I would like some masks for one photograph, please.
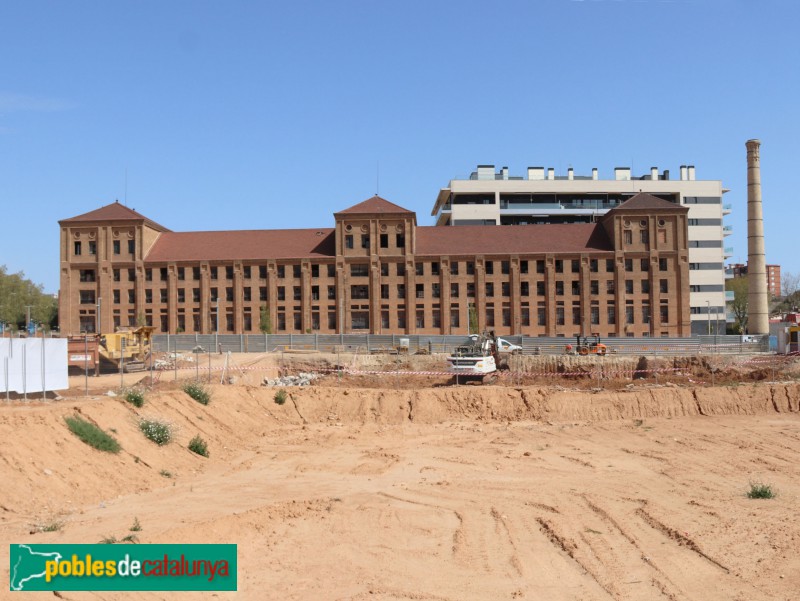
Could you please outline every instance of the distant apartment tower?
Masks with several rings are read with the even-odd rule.
[[[780,265],[774,264],[766,266],[767,288],[768,292],[774,297],[778,297],[782,296],[781,285],[781,269]],[[733,277],[746,277],[748,273],[748,269],[747,264],[739,264],[730,264],[729,269]]]
[[[693,334],[707,334],[710,320],[718,322],[715,326],[724,332],[726,319],[724,259],[732,255],[732,249],[724,248],[724,238],[731,234],[731,226],[723,225],[723,217],[731,213],[731,206],[721,201],[725,190],[720,180],[697,180],[695,166],[680,166],[679,179],[671,179],[667,169],[660,174],[656,166],[643,176],[632,176],[629,167],[615,167],[613,179],[600,179],[596,167],[589,176],[576,175],[571,167],[565,175],[556,175],[554,168],[528,167],[526,177],[510,175],[507,167],[496,170],[494,165],[479,165],[469,178],[451,180],[448,186],[440,190],[432,211],[437,225],[489,225],[593,223],[610,210],[620,205],[638,193],[643,192],[688,208],[688,226],[691,329]]]

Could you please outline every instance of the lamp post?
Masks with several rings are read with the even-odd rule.
[[[97,311],[96,320],[96,334],[99,336],[101,332],[101,297],[98,297],[96,307]]]

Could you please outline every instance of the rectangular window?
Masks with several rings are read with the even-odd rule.
[[[590,283],[590,293],[591,295],[595,295],[599,294],[599,281],[597,280],[591,280]]]
[[[149,282],[152,281],[153,277],[152,276],[152,269],[148,269],[150,268],[146,269],[145,270],[145,281]]]
[[[440,275],[440,264],[437,262],[432,262],[431,265],[431,274],[436,276]]]
[[[228,280],[232,280],[234,275],[234,270],[232,266],[226,266],[225,269],[226,279]]]
[[[396,273],[398,277],[406,276],[405,275],[406,271],[406,267],[404,263],[398,263],[396,266]]]
[[[650,284],[649,280],[645,279],[646,280],[641,280],[641,292],[644,294],[649,294],[650,290]]]
[[[607,259],[606,262],[606,272],[611,273],[615,272],[614,271],[614,260],[612,259]]]
[[[563,296],[564,294],[564,282],[562,281],[556,281],[555,284],[555,294],[558,296]]]
[[[520,263],[520,273],[523,274],[528,274],[528,261],[526,260],[521,260]]]
[[[335,264],[328,264],[327,267],[327,274],[329,278],[332,278],[336,276],[336,268]]]
[[[212,287],[211,289],[210,287],[210,297],[213,303],[219,299],[218,293],[218,289],[216,287]]]
[[[361,237],[361,248],[364,249],[369,249],[370,247],[370,238],[369,234],[362,234]]]
[[[177,291],[177,300],[180,304],[185,302],[185,289],[180,287]]]
[[[231,302],[234,300],[234,296],[233,287],[226,287],[226,301]]]
[[[558,306],[556,309],[556,324],[561,326],[565,325],[565,310],[563,306]]]
[[[441,328],[441,310],[437,308],[432,309],[432,328]]]
[[[492,275],[494,272],[493,265],[493,261],[486,261],[485,264],[485,273],[488,275]]]
[[[311,287],[311,300],[316,301],[320,300],[319,285],[315,285]]]
[[[160,267],[160,281],[168,281],[168,270],[166,267],[162,267],[161,269]]]
[[[418,276],[423,276],[424,274],[424,265],[421,263],[416,263],[415,266],[415,274]]]
[[[366,264],[351,264],[351,276],[356,277],[365,277],[369,275],[369,266]]]
[[[145,303],[150,304],[152,303],[153,298],[152,289],[146,289],[145,292]]]
[[[632,232],[629,230],[625,230],[623,233],[624,240],[624,244],[628,245],[632,244]]]
[[[546,308],[540,305],[537,309],[537,324],[540,326],[546,326]]]
[[[194,267],[192,268],[193,274],[193,279],[198,282],[201,278],[201,271],[200,267]]]
[[[405,248],[405,238],[404,234],[396,234],[396,246],[399,250]]]
[[[450,325],[452,328],[456,328],[460,327],[460,312],[458,308],[451,308],[450,315]]]
[[[121,274],[120,269],[113,269],[113,281],[118,282],[122,281],[121,280]]]
[[[387,263],[381,263],[380,266],[380,273],[382,277],[388,277],[389,275],[389,264]]]
[[[319,278],[319,267],[321,267],[317,264],[312,264],[311,267],[311,277],[314,278]]]
[[[160,302],[163,303],[167,303],[168,301],[168,290],[164,288],[165,289],[160,289]]]
[[[243,301],[246,302],[250,302],[252,299],[252,291],[251,287],[244,287],[243,290]]]
[[[491,282],[487,282],[485,285],[485,296],[490,298],[494,296],[494,284]]]
[[[501,274],[505,275],[509,275],[510,271],[510,262],[508,261],[501,261]]]
[[[285,301],[286,297],[285,296],[285,287],[281,286],[280,285],[277,289],[278,300],[281,301]]]
[[[134,240],[129,240],[128,243],[128,253],[132,255],[135,254],[135,249],[136,245]]]
[[[501,285],[501,295],[504,297],[509,297],[510,295],[510,283],[508,282],[502,282]]]
[[[525,297],[529,296],[529,282],[524,281],[520,283],[520,295]]]
[[[626,259],[624,260],[625,270],[627,272],[632,272],[633,270],[633,260],[631,259]]]
[[[590,272],[595,273],[597,273],[599,269],[598,266],[598,260],[596,259],[590,259]]]
[[[388,248],[389,244],[388,243],[388,234],[380,234],[379,236],[380,248]],[[389,327],[387,326],[389,325],[385,326],[383,327]],[[387,316],[388,318],[388,313]]]
[[[381,284],[381,298],[384,299],[389,299],[389,285],[387,284]],[[387,327],[389,326],[384,326]]]
[[[440,284],[438,283],[434,283],[431,285],[432,291],[432,297],[435,298],[440,298],[441,294],[440,289]]]
[[[467,262],[466,265],[466,271],[467,275],[474,275],[474,262]]]
[[[663,325],[669,323],[669,310],[668,305],[662,304],[660,307],[660,321]]]
[[[425,327],[425,311],[419,308],[416,312],[416,328],[421,329]]]
[[[668,293],[668,280],[666,279],[660,279],[660,293]]]
[[[117,240],[113,240],[113,254],[116,255],[120,255],[121,253],[121,241]]]
[[[259,299],[260,301],[264,301],[268,300],[268,291],[267,287],[263,286],[259,288]]]
[[[579,273],[580,269],[580,264],[579,260],[577,260],[573,259],[572,261],[571,259],[571,269],[572,273]]]
[[[397,298],[400,299],[405,299],[406,295],[405,294],[405,284],[398,284],[397,287]]]
[[[177,270],[177,278],[180,282],[185,280],[185,268],[180,266]]]
[[[626,323],[629,324],[633,324],[634,322],[634,308],[633,306],[629,304],[630,305],[626,305]]]
[[[485,313],[486,325],[488,327],[495,327],[495,313],[493,304],[487,304]]]
[[[648,244],[649,242],[649,231],[645,229],[640,231],[640,242],[644,244]]]
[[[193,297],[193,302],[200,302],[201,296],[201,289],[199,288],[194,288],[192,289]]]
[[[606,284],[607,293],[610,294],[614,294],[615,292],[615,280],[608,280],[607,279]]]
[[[451,283],[451,288],[450,292],[451,298],[458,298],[459,296],[459,284],[455,283],[453,283],[452,285]]]
[[[113,291],[113,303],[116,304],[120,304],[120,290],[116,289],[114,290]]]
[[[607,304],[607,322],[610,326],[616,324],[616,312],[615,305],[611,304]]]
[[[390,319],[388,310],[381,310],[381,327],[385,329],[390,328]],[[380,237],[383,238],[384,234]],[[387,243],[388,246],[388,240]]]
[[[327,315],[328,329],[330,330],[336,330],[336,315],[335,311],[328,310]]]
[[[571,282],[571,289],[572,295],[579,295],[580,293],[580,282],[576,280]]]
[[[468,282],[466,286],[467,286],[467,297],[472,298],[476,297],[475,296],[475,284],[472,282]]]
[[[243,269],[243,278],[246,279],[250,279],[252,274],[251,270],[251,266],[244,266]]]
[[[80,282],[95,282],[95,271],[92,269],[87,269],[85,270],[79,270],[79,278]]]
[[[74,241],[74,249],[73,254],[76,256],[80,256],[82,253],[82,245],[80,241],[76,241],[75,243]]]
[[[501,315],[502,325],[507,327],[511,325],[511,312],[510,307],[504,306],[501,311]]]
[[[543,260],[537,260],[536,263],[536,267],[537,273],[542,274],[546,273],[545,272],[545,261]]]
[[[452,261],[450,265],[450,274],[453,275],[458,275],[459,273],[459,262],[455,261]]]
[[[521,309],[521,326],[530,326],[530,308],[524,305]]]
[[[416,284],[416,298],[421,299],[425,297],[424,288],[424,284]]]
[[[545,283],[540,281],[536,282],[537,296],[545,296]]]
[[[590,309],[590,321],[592,325],[598,325],[600,318],[599,319],[600,311],[599,306],[593,305]]]
[[[89,254],[92,255],[96,255],[97,253],[97,242],[95,241],[90,241],[88,242]]]
[[[650,307],[648,304],[644,304],[643,306],[642,304],[642,321],[645,325],[650,323]]]
[[[131,304],[135,303],[135,291],[133,290],[128,290],[128,303]]]
[[[626,294],[632,294],[633,292],[633,280],[625,280],[625,290]]]
[[[300,301],[302,297],[302,291],[300,286],[294,286],[293,289],[293,300],[298,301]]]
[[[345,248],[348,249],[353,249],[354,247],[354,240],[353,235],[346,235],[345,238]]]
[[[295,331],[302,331],[302,316],[301,312],[294,312],[293,315],[293,327]]]
[[[573,325],[580,325],[581,321],[581,310],[580,305],[573,305],[572,310],[572,321]]]
[[[648,272],[649,270],[649,259],[645,258],[644,258],[640,260],[640,268],[642,272]]]
[[[561,260],[556,260],[555,263],[555,272],[558,273],[563,273],[563,261]]]
[[[315,331],[320,329],[320,315],[319,311],[313,311],[311,314],[311,324],[312,330],[316,330]]]
[[[293,270],[293,276],[296,280],[297,279],[302,277],[302,270],[301,265],[294,265],[292,266]]]
[[[659,258],[659,271],[667,271],[668,267],[668,263],[666,258]]]

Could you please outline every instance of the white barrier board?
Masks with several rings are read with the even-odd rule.
[[[47,391],[64,390],[68,388],[67,339],[51,338],[28,338],[22,339],[6,338],[0,340],[0,394],[9,391],[21,394]]]

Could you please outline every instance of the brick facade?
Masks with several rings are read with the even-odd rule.
[[[335,229],[175,233],[118,203],[61,222],[61,268],[60,315],[62,332],[94,331],[98,322],[101,331],[140,324],[153,325],[157,333],[259,333],[262,312],[267,308],[272,333],[467,334],[472,308],[480,328],[492,328],[499,334],[566,336],[596,332],[603,336],[690,336],[687,222],[687,209],[642,193],[604,215],[597,224],[504,226],[500,228],[417,226],[415,214],[376,196],[335,215]]]

